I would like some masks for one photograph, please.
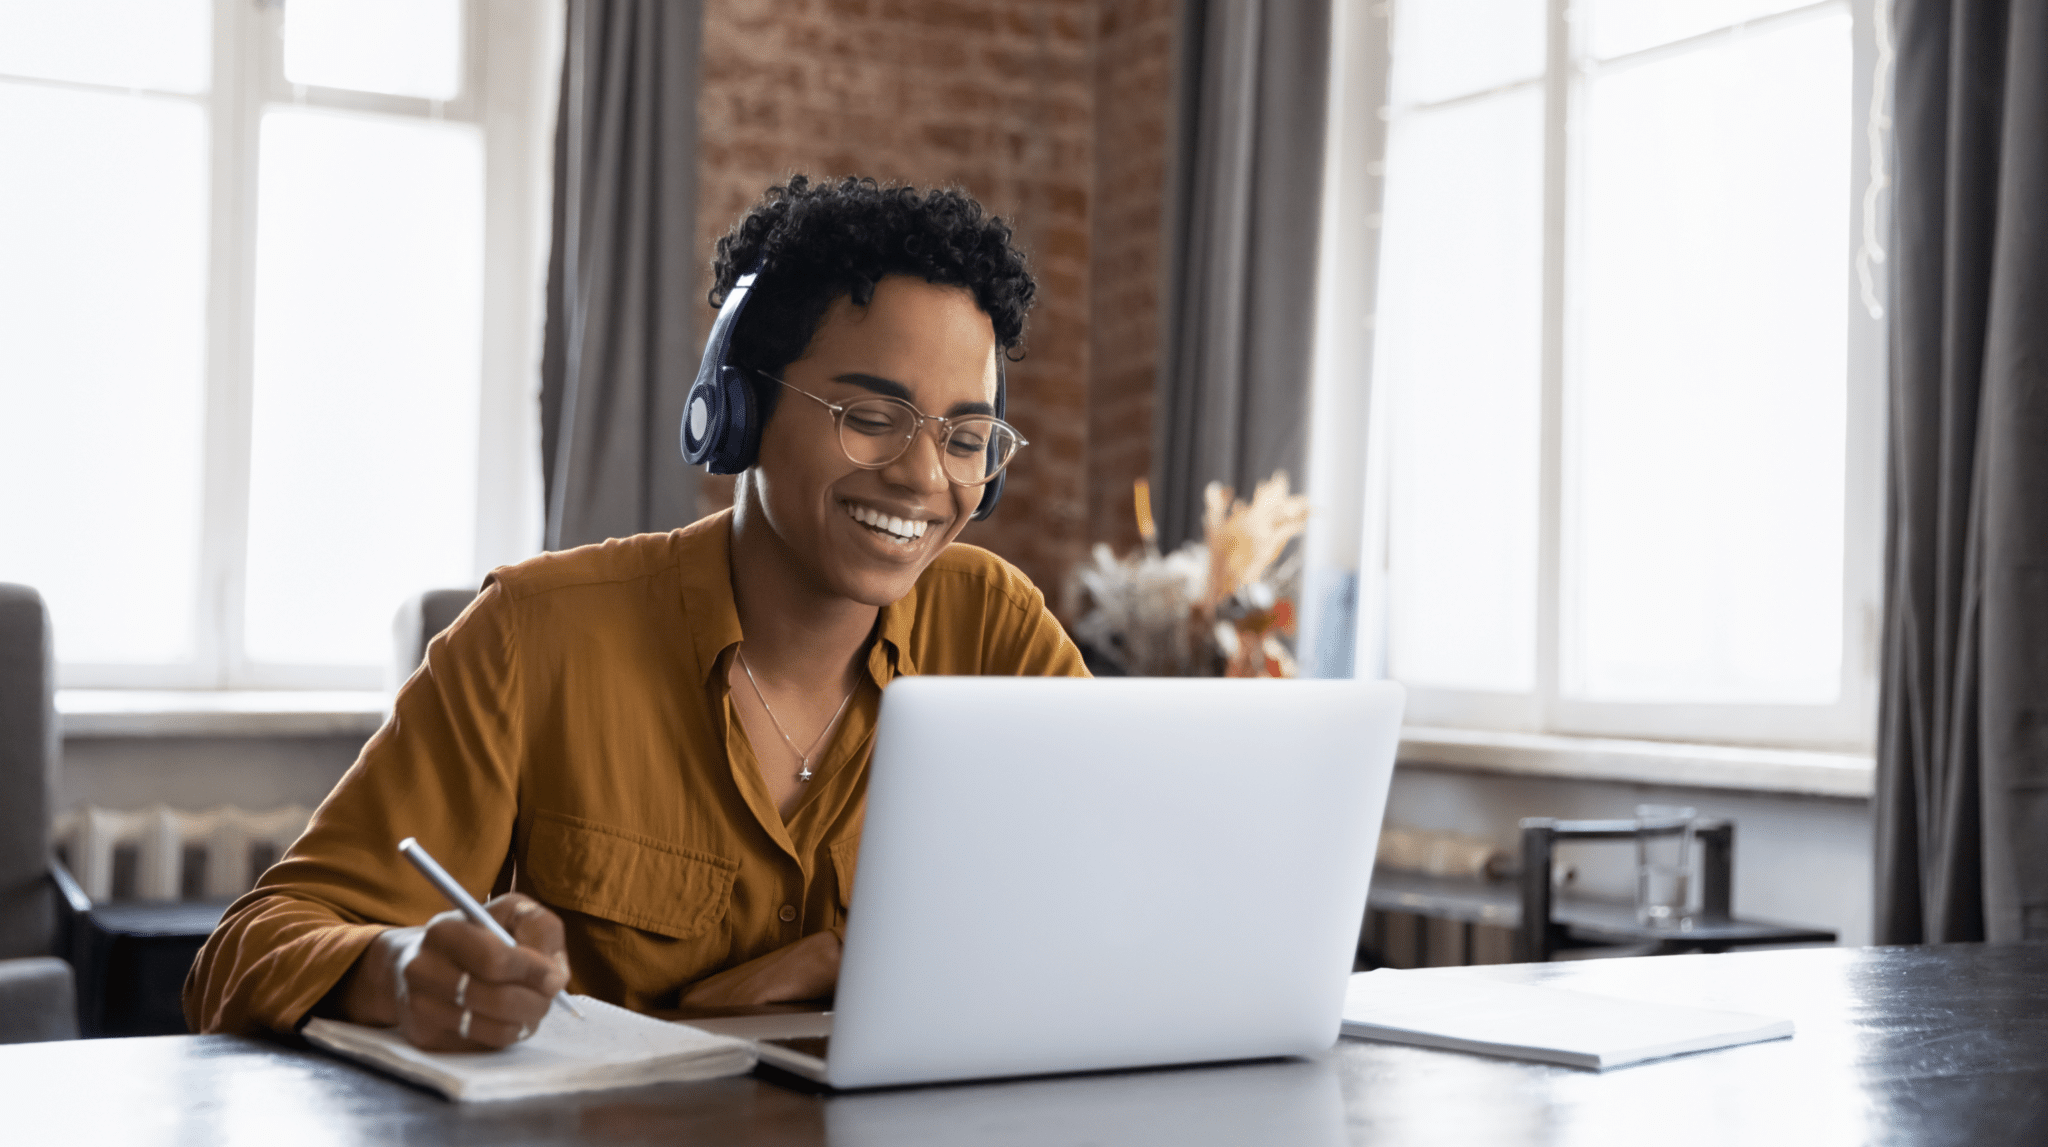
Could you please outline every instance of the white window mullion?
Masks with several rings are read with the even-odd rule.
[[[1567,235],[1572,206],[1568,128],[1575,98],[1570,0],[1546,0],[1546,28],[1543,142],[1543,295],[1539,475],[1539,506],[1536,581],[1537,607],[1536,676],[1533,704],[1539,728],[1552,725],[1557,701],[1563,620],[1561,608],[1564,389],[1568,324],[1566,268]]]
[[[210,281],[205,523],[203,528],[201,630],[210,646],[208,686],[230,688],[249,685],[242,643],[242,606],[246,564],[254,280],[258,98],[275,55],[277,11],[236,0],[216,0],[212,170],[214,179]]]
[[[1852,299],[1849,319],[1844,588],[1842,695],[1851,708],[1853,724],[1874,738],[1881,653],[1881,622],[1884,543],[1887,339],[1884,312],[1889,303],[1889,278],[1882,263],[1870,265],[1878,314],[1865,305],[1860,280],[1852,266],[1847,276]],[[1849,0],[1853,20],[1852,51],[1854,131],[1851,144],[1852,250],[1862,247],[1866,233],[1889,243],[1891,198],[1878,187],[1872,195],[1872,148],[1877,147],[1881,162],[1890,165],[1890,140],[1881,120],[1873,133],[1872,115],[1889,113],[1888,91],[1892,61],[1879,59],[1877,22],[1890,20],[1893,0]]]

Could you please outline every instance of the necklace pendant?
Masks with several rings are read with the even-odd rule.
[[[807,783],[812,779],[813,774],[807,763],[801,769],[798,775],[798,780],[802,783]]]

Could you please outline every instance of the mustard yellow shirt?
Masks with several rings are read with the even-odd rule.
[[[494,571],[463,616],[430,644],[423,665],[398,693],[393,711],[281,861],[230,908],[185,983],[184,1010],[194,1032],[291,1031],[336,984],[382,928],[422,923],[449,906],[396,852],[397,841],[412,835],[475,895],[518,889],[563,917],[574,990],[644,1011],[672,1007],[693,982],[819,931],[844,927],[862,822],[868,762],[881,690],[897,675],[1085,675],[1081,657],[1023,574],[987,551],[956,543],[941,554],[905,598],[881,610],[860,690],[786,824],[769,796],[728,695],[726,665],[742,635],[729,579],[730,512],[667,534],[647,534],[543,556]]]

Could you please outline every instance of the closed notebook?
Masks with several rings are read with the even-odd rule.
[[[315,1019],[303,1026],[302,1035],[313,1044],[464,1101],[510,1099],[667,1082],[699,1080],[743,1073],[751,1069],[756,1059],[751,1043],[651,1018],[588,997],[575,996],[586,1020],[552,1011],[534,1037],[505,1049],[487,1052],[427,1052],[414,1047],[394,1028],[376,1028],[328,1019]]]
[[[1792,1020],[1745,1013],[1625,1000],[1548,987],[1503,983],[1476,977],[1423,974],[1385,969],[1351,976],[1341,1026],[1346,1036],[1602,1070],[1657,1058],[1791,1036],[1795,1029]]]

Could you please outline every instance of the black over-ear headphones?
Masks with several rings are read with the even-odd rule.
[[[744,471],[758,459],[762,423],[754,389],[745,369],[728,361],[732,337],[759,273],[758,268],[738,278],[728,294],[711,329],[697,375],[687,395],[681,423],[681,451],[688,463],[703,465],[713,474],[734,474]],[[971,520],[988,519],[1000,500],[1006,474],[999,474],[988,483]],[[1004,418],[1006,406],[1004,359],[998,351],[998,384],[993,405],[996,418]],[[990,445],[990,463],[994,463],[994,445]]]

